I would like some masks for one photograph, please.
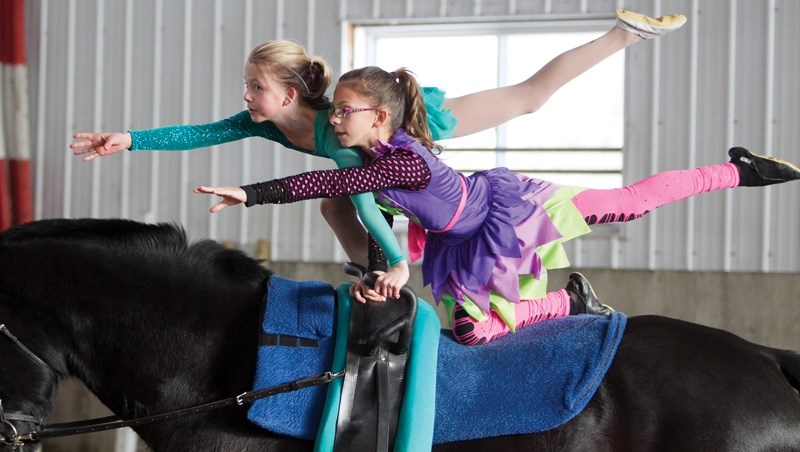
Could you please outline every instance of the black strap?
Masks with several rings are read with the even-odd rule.
[[[176,418],[186,415],[196,414],[207,411],[234,405],[242,405],[263,398],[287,392],[327,383],[337,378],[344,376],[344,371],[334,373],[330,372],[263,389],[246,392],[236,396],[218,401],[145,417],[126,420],[113,416],[76,422],[45,425],[41,431],[36,431],[24,436],[31,441],[37,441],[42,439],[102,431],[124,427],[135,426]]]
[[[40,358],[23,344],[12,334],[4,324],[0,324],[0,331],[6,336],[21,350],[31,359],[39,365],[46,368],[50,368],[51,367],[47,364]]]
[[[382,360],[376,363],[378,401],[377,399],[378,410],[376,445],[376,451],[389,451],[390,441],[390,431],[392,422],[397,420],[392,418],[392,404],[390,403],[389,370],[389,363]]]

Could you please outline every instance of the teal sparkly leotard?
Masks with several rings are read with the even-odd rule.
[[[146,130],[131,130],[132,143],[131,150],[188,150],[206,147],[253,137],[260,137],[277,142],[288,148],[310,155],[332,159],[339,168],[361,166],[363,162],[359,152],[350,148],[342,148],[328,119],[327,110],[318,110],[315,120],[315,152],[293,145],[271,121],[253,123],[248,111],[244,111],[217,122],[198,125],[176,125]],[[394,265],[404,259],[396,238],[374,201],[374,195],[369,193],[350,196],[362,222],[386,255],[390,265]],[[443,139],[451,137],[457,121],[448,110],[442,110],[444,99],[444,92],[435,88],[423,88],[428,120],[434,140]]]

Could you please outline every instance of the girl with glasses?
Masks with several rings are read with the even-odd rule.
[[[800,179],[800,169],[793,164],[752,153],[741,147],[731,148],[727,163],[685,170],[661,172],[639,182],[617,189],[593,189],[558,185],[498,168],[474,173],[466,177],[441,162],[431,150],[436,147],[428,126],[422,91],[411,73],[403,69],[390,73],[374,66],[347,72],[340,79],[333,96],[334,114],[329,119],[342,146],[361,149],[365,156],[363,167],[318,171],[240,187],[197,187],[196,192],[218,195],[223,199],[211,208],[213,213],[233,204],[285,203],[320,197],[336,197],[376,191],[380,203],[409,217],[409,238],[424,239],[423,282],[430,285],[435,301],[445,303],[456,339],[465,344],[482,344],[534,322],[579,313],[608,314],[611,310],[597,300],[587,280],[578,274],[572,274],[565,289],[546,293],[547,269],[569,266],[562,245],[565,241],[589,233],[593,224],[632,221],[661,206],[705,192],[744,186],[763,186]],[[394,265],[385,275],[392,280],[407,280],[407,266]],[[375,297],[358,283],[352,287],[358,301]]]
[[[287,41],[270,41],[251,50],[244,67],[246,110],[221,121],[199,125],[182,125],[117,133],[75,133],[70,149],[87,161],[126,150],[185,150],[207,147],[251,137],[262,137],[279,143],[290,149],[310,155],[333,159],[339,168],[358,166],[361,162],[358,153],[351,149],[342,149],[328,121],[328,110],[331,106],[325,93],[330,84],[331,70],[322,58],[309,56],[301,46]],[[463,136],[496,126],[514,117],[536,111],[560,87],[609,56],[641,40],[665,34],[682,26],[686,19],[681,15],[667,16],[657,19],[618,9],[616,25],[602,37],[559,55],[530,78],[516,85],[475,93],[456,98],[445,98],[443,92],[434,88],[425,88],[423,94],[427,112],[428,125],[435,140]],[[345,199],[324,200],[321,205],[322,214],[334,231],[350,260],[363,265],[367,265],[367,234],[356,216],[356,210],[364,224],[369,230],[383,230],[381,237],[391,236],[391,232],[379,212],[370,194],[351,196],[352,203]],[[380,243],[394,265],[402,260],[402,254],[395,240]],[[347,115],[343,110],[336,114]]]

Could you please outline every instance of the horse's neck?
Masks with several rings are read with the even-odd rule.
[[[259,308],[246,300],[229,300],[230,304],[218,309],[194,305],[199,300],[174,298],[156,301],[172,307],[164,307],[163,311],[148,313],[136,318],[134,309],[119,315],[127,316],[128,328],[106,325],[96,333],[109,345],[95,343],[86,363],[87,371],[81,377],[104,402],[118,414],[126,416],[139,416],[145,413],[168,411],[235,395],[249,389],[253,379],[257,342],[257,319]]]

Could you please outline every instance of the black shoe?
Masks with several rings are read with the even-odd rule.
[[[800,168],[793,164],[773,157],[764,156],[752,153],[746,149],[741,147],[734,147],[727,152],[731,158],[730,162],[739,167],[740,179],[739,186],[765,186],[800,179]]]
[[[588,280],[581,273],[570,273],[568,284],[565,289],[570,296],[571,304],[570,315],[579,314],[592,314],[605,316],[609,316],[614,310],[606,305],[601,303],[597,298]]]

